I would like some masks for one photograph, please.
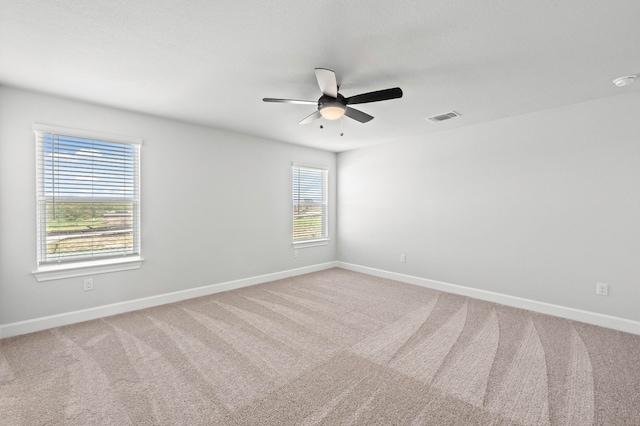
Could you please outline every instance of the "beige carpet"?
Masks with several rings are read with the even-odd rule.
[[[610,330],[342,270],[335,269],[18,337],[0,340],[0,425],[377,425],[640,425],[640,337]]]

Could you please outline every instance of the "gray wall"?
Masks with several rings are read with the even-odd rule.
[[[335,154],[94,105],[4,87],[0,87],[0,324],[4,324],[244,278],[318,264],[335,260]],[[31,273],[36,267],[35,172],[35,144],[32,126],[34,122],[142,138],[141,182],[142,200],[142,255],[146,259],[140,270],[94,275],[94,291],[82,291],[82,277],[38,283]],[[330,173],[330,245],[299,250],[299,258],[294,259],[291,243],[291,162],[328,166]]]
[[[635,320],[640,319],[640,93],[636,91],[617,96],[434,134],[401,142],[338,154],[338,259],[344,262]],[[596,281],[611,284],[609,297],[595,296]],[[407,255],[407,263],[399,263],[401,252]]]
[[[336,189],[336,154],[14,89],[0,86],[0,325],[15,322],[338,260],[361,265],[640,321],[640,224],[640,91],[589,102],[339,154],[337,158],[338,185]],[[82,291],[82,277],[38,283],[30,272],[36,268],[35,235],[35,144],[31,127],[34,122],[112,133],[142,138],[142,246],[145,262],[140,270],[96,275],[94,291]],[[299,250],[299,258],[294,259],[290,242],[291,223],[290,162],[330,166],[330,245]],[[610,297],[595,296],[595,282],[610,283]],[[399,263],[400,253],[407,253],[407,263]]]

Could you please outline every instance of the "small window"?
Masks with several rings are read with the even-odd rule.
[[[39,270],[55,265],[72,265],[103,260],[108,263],[118,259],[140,258],[140,185],[139,172],[141,140],[132,138],[34,124],[37,150],[37,257]]]
[[[328,226],[327,222],[328,214],[327,192],[328,180],[328,171],[324,169],[293,165],[293,244],[316,242],[327,240],[328,236]]]

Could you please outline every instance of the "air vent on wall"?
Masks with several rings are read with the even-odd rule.
[[[454,111],[449,112],[437,115],[430,117],[427,119],[433,122],[439,122],[451,119],[460,116],[460,114]]]

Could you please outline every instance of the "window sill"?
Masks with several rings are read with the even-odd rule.
[[[39,282],[90,275],[128,270],[139,269],[144,261],[140,256],[130,257],[122,259],[112,259],[96,261],[91,261],[43,266],[32,273]]]
[[[292,243],[293,247],[296,249],[312,247],[320,246],[324,246],[329,244],[329,240],[330,239],[326,238],[324,239],[310,240],[295,242]]]

